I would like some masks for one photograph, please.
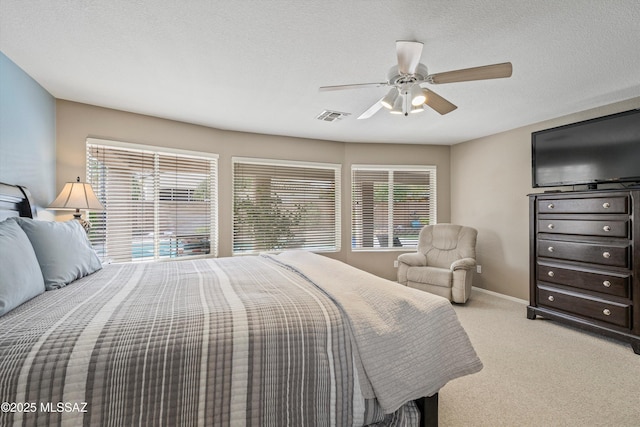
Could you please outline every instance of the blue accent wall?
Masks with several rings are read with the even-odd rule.
[[[39,213],[43,213],[42,208],[46,207],[56,196],[56,99],[4,54],[0,51],[0,182],[26,186],[31,192]]]

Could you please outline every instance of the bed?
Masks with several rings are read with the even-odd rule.
[[[483,367],[448,300],[387,281],[326,257],[303,251],[290,251],[279,254],[100,266],[90,273],[80,272],[69,283],[40,292],[0,316],[0,425],[76,425],[349,426],[416,426],[437,425],[438,390],[450,380],[479,371]],[[32,244],[47,286],[47,268],[61,268],[41,263],[43,255],[30,226],[39,231],[44,222],[28,219],[35,214],[26,189],[0,183],[0,218],[19,216],[2,222],[8,229],[19,223]],[[62,252],[73,253],[71,238],[65,240]],[[75,230],[74,222],[47,224]],[[5,245],[5,257],[15,256]],[[87,236],[74,235],[73,239],[80,241]]]

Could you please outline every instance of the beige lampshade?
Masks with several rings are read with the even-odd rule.
[[[53,202],[47,207],[51,209],[69,209],[78,210],[82,209],[98,211],[106,210],[96,196],[90,184],[86,183],[82,183],[78,177],[77,182],[67,182],[61,192]]]

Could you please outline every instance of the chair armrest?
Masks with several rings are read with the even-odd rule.
[[[424,254],[416,252],[417,253],[406,253],[402,254],[398,257],[398,261],[411,266],[427,266],[426,256]]]
[[[472,258],[463,258],[453,262],[449,268],[453,271],[462,269],[466,270],[470,269],[476,265],[476,260]]]

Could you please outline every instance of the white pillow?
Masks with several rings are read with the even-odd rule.
[[[2,263],[0,270],[0,317],[4,314],[28,300],[44,292],[45,288],[42,274],[33,248],[25,232],[14,221],[6,220],[0,223],[0,259]]]
[[[11,218],[20,225],[28,237],[34,249],[44,280],[46,290],[51,290],[63,287],[75,280],[90,274],[102,268],[101,261],[93,249],[84,229],[77,220],[62,222],[40,221],[27,218]]]

